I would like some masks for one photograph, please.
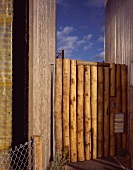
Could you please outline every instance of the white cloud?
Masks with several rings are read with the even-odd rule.
[[[74,45],[75,45],[78,39],[78,37],[76,36],[69,36],[67,37],[63,39],[61,39],[63,40],[59,42],[59,49],[60,51],[63,47],[64,49],[64,50],[68,48],[69,49],[74,49]]]
[[[87,41],[91,39],[92,38],[92,34],[88,34],[86,37],[85,35],[83,39]]]
[[[65,26],[67,27],[62,28],[61,27],[59,31],[57,31],[57,49],[59,53],[60,51],[64,50],[65,54],[66,57],[70,57],[73,51],[78,50],[79,47],[84,44],[84,48],[82,49],[87,50],[88,50],[92,47],[93,43],[90,42],[91,38],[92,38],[92,34],[85,35],[82,39],[79,39],[79,37],[73,34],[76,29],[74,29],[74,28],[70,26]]]
[[[90,49],[92,47],[93,43],[89,43],[91,44],[84,46],[84,51],[86,51]]]
[[[103,51],[103,48],[99,48],[99,49],[96,50],[98,51]]]
[[[59,31],[57,31],[57,38],[62,38],[62,36],[64,36],[74,31],[74,28],[69,26],[66,26],[63,30]]]
[[[88,1],[84,4],[87,6],[90,6],[99,7],[99,8],[103,6],[104,6],[104,0],[86,0]]]
[[[105,51],[104,53],[104,51],[100,52],[102,53],[96,54],[95,58],[99,60],[104,60]]]
[[[85,40],[83,38],[81,41],[80,39],[77,43],[78,47],[79,46],[85,43]]]
[[[98,41],[99,42],[104,42],[104,37],[103,36],[99,36]]]
[[[71,37],[70,32],[71,34],[74,30],[74,28],[69,26],[66,26],[65,28],[60,31],[57,31],[57,50],[59,51],[63,50],[65,51],[65,55],[66,57],[71,55],[72,51],[76,49],[75,48],[77,44],[78,38],[77,36],[73,36],[73,34]]]
[[[89,34],[85,36],[84,35],[83,39],[78,41],[77,44],[79,46],[83,44],[88,42],[92,37],[94,35],[90,34]]]

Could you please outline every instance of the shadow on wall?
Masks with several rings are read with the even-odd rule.
[[[13,56],[12,60],[13,68],[13,93],[12,102],[13,100],[12,107],[13,118],[12,123],[13,128],[12,135],[12,146],[14,149],[14,146],[18,146],[23,143],[28,141],[28,17],[29,19],[28,14],[29,9],[28,4],[28,0],[18,1],[19,0],[14,0],[14,6],[13,27]]]

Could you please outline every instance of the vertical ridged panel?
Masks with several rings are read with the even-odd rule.
[[[127,141],[128,146],[128,150],[131,154],[132,156],[133,152],[133,145],[131,144],[133,140],[133,131],[132,133],[133,125],[133,98],[133,88],[131,85],[131,61],[133,61],[133,7],[133,1],[131,0],[108,0],[108,2],[106,5],[106,16],[105,41],[105,61],[108,62],[122,64],[126,64],[127,66],[127,70],[128,74],[127,78],[128,82],[127,87],[128,95],[127,93],[128,100],[127,105],[128,117],[127,124],[128,124],[127,128],[127,132],[128,142]],[[111,52],[112,51],[110,54],[110,43],[112,47],[116,41],[116,45],[114,50],[114,52],[112,48]],[[106,31],[110,28],[112,33],[108,36],[108,31]],[[108,37],[110,36],[114,37],[114,41]],[[131,161],[132,163],[133,166],[133,157]],[[112,22],[110,24],[108,20]],[[114,34],[114,30],[115,32],[115,37]]]
[[[51,67],[55,67],[50,65],[55,63],[55,51],[56,41],[55,37],[56,29],[55,25],[56,23],[56,0],[31,0],[29,1],[30,5],[29,10],[30,23],[29,28],[30,28],[29,33],[30,40],[29,41],[29,77],[29,88],[30,86],[29,97],[29,139],[33,134],[36,135],[40,135],[42,136],[43,148],[43,162],[43,170],[44,168],[45,170],[49,163],[51,147],[51,91]]]

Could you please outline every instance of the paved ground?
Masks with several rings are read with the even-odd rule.
[[[119,164],[114,158],[112,158],[108,157],[110,158],[99,159],[87,161],[74,163],[69,163],[67,167],[66,166],[65,170],[122,170],[127,169],[120,165]]]

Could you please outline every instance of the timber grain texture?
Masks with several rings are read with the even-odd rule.
[[[78,84],[77,93],[78,97],[77,110],[77,137],[78,147],[77,145],[78,149],[78,161],[84,161],[85,157],[84,159],[84,126],[83,128],[84,124],[84,119],[83,115],[84,111],[84,67],[85,66],[82,65],[78,66]]]
[[[63,145],[64,149],[63,150],[64,152],[68,152],[68,153],[70,152],[69,137],[69,102],[70,86],[70,61],[69,59],[65,59],[64,61],[63,59]]]
[[[59,75],[56,78],[55,84],[56,82],[55,91],[55,97],[56,95],[55,104],[55,128],[56,126],[55,131],[55,141],[56,141],[55,145],[56,155],[57,153],[60,154],[62,157],[62,146],[63,148],[62,143],[62,60],[58,60],[57,58],[56,63],[56,75]]]
[[[85,119],[84,117],[85,123],[84,121],[85,125],[85,156],[86,160],[90,160],[91,158],[91,107],[90,103],[91,97],[91,93],[90,84],[91,86],[90,79],[90,66],[85,66],[85,91],[84,98],[85,96],[84,101],[85,99],[84,103],[85,102],[84,104],[85,108],[84,113]]]
[[[103,105],[104,100],[103,91],[104,86],[103,81],[104,80],[103,75],[103,67],[99,67],[98,70],[98,155],[99,159],[101,157],[103,157],[103,146],[104,146],[103,144],[104,140],[104,136],[103,132],[104,128],[103,119],[104,117],[103,112],[104,114],[103,109],[104,103]]]
[[[77,162],[77,137],[76,133],[77,129],[76,114],[76,87],[77,83],[76,76],[76,60],[71,60],[71,74],[70,78],[71,76],[70,83],[70,152],[71,162]]]
[[[126,113],[127,89],[126,84],[127,82],[126,65],[116,64],[112,63],[107,66],[100,64],[98,66],[96,62],[93,66],[89,61],[86,65],[85,62],[77,62],[76,60],[64,59],[56,59],[56,67],[55,110],[55,131],[56,153],[64,151],[67,152],[71,162],[76,162],[100,158],[105,157],[115,157],[117,152],[118,154],[121,146],[126,149],[127,141],[126,122],[127,122],[126,118],[127,114]],[[119,133],[115,134],[114,129],[114,117],[115,113],[121,112],[121,109],[125,116],[124,127],[124,131],[123,135]],[[121,100],[121,95],[125,98]],[[119,140],[122,139],[122,142]]]
[[[92,154],[92,158],[95,159],[97,158],[97,67],[95,66],[91,66],[91,106],[92,122],[92,139],[93,145]]]

